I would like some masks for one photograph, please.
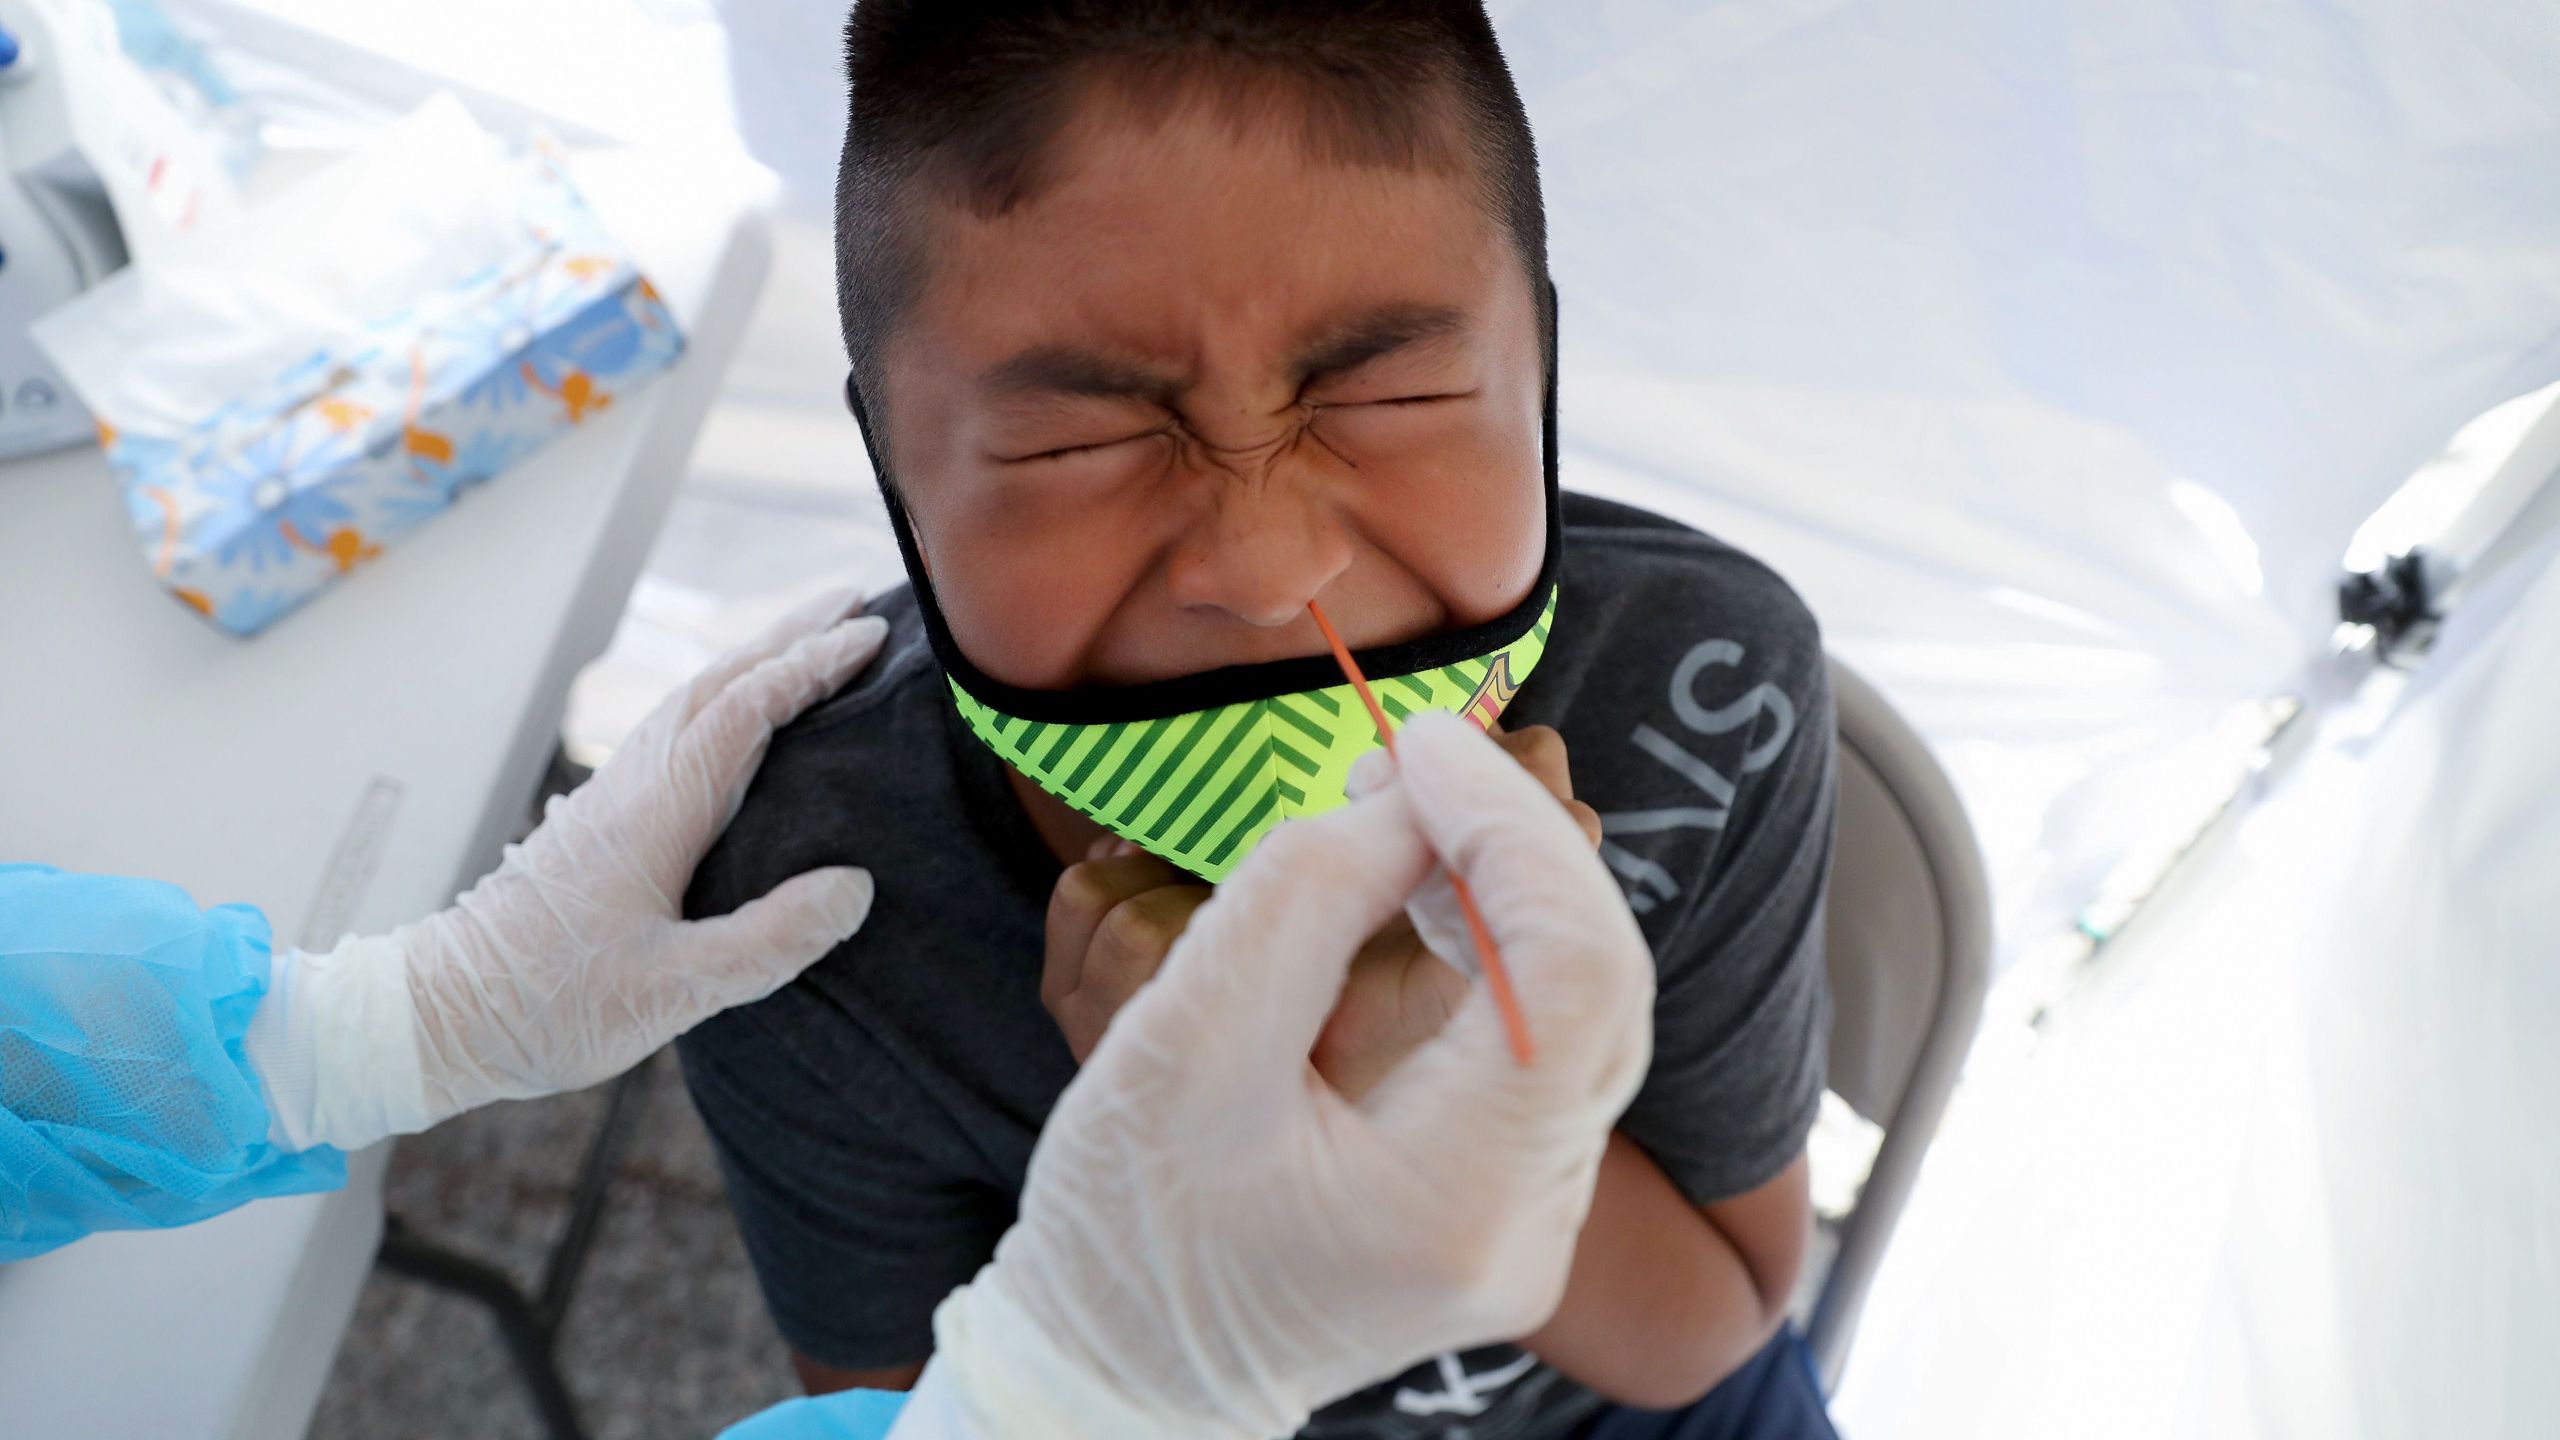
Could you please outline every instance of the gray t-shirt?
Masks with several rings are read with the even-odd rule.
[[[907,591],[874,603],[893,623],[886,650],[866,673],[777,735],[738,816],[698,869],[685,901],[689,916],[721,915],[811,867],[859,863],[877,877],[877,902],[864,930],[788,987],[704,1024],[678,1044],[690,1091],[716,1143],[734,1210],[777,1325],[796,1350],[833,1367],[880,1370],[928,1357],[933,1308],[985,1263],[1011,1219],[1039,1129],[1076,1066],[1039,997],[1045,906],[1060,870],[1010,792],[997,760],[961,727]],[[1577,793],[1604,816],[1604,858],[1620,878],[1659,964],[1654,1063],[1620,1127],[1698,1204],[1727,1199],[1766,1183],[1798,1156],[1820,1100],[1829,1012],[1821,959],[1821,903],[1833,827],[1833,728],[1816,623],[1779,577],[1738,550],[1631,507],[1567,495],[1560,603],[1551,643],[1505,722],[1554,725],[1567,741]],[[1513,1346],[1442,1357],[1327,1408],[1309,1436],[1529,1440],[1561,1436],[1603,1402]]]

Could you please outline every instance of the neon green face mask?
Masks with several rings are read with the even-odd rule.
[[[1286,819],[1338,808],[1352,762],[1380,744],[1368,713],[1349,683],[1293,691],[1154,718],[1105,723],[1045,722],[1006,713],[979,699],[955,677],[950,683],[960,714],[974,735],[1032,782],[1115,833],[1212,882],[1222,880],[1263,835]],[[1378,703],[1399,726],[1415,710],[1449,710],[1490,728],[1543,654],[1554,614],[1554,589],[1547,587],[1529,629],[1485,655],[1402,673],[1369,671]]]
[[[1213,882],[1224,880],[1265,834],[1285,820],[1338,808],[1353,761],[1381,744],[1366,710],[1329,655],[1268,662],[1134,686],[1061,691],[1031,691],[996,681],[973,665],[951,637],[909,519],[872,446],[872,456],[929,641],[948,677],[958,712],[972,734],[1039,788],[1136,845]],[[1540,577],[1512,612],[1466,630],[1354,654],[1381,706],[1397,725],[1418,710],[1444,710],[1491,727],[1544,656],[1555,614],[1561,546],[1553,370],[1549,362],[1543,450],[1547,537]],[[871,441],[858,392],[848,377],[847,401]]]

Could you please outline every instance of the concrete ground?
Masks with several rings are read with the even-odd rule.
[[[615,1179],[605,1220],[563,1327],[559,1364],[596,1440],[705,1440],[730,1421],[799,1392],[765,1311],[723,1196],[709,1142],[686,1097],[671,1054],[651,1063],[638,1126]],[[544,1433],[487,1312],[470,1300],[378,1270],[367,1286],[310,1431],[315,1440],[542,1440]],[[388,1207],[421,1234],[499,1266],[530,1290],[566,1213],[579,1162],[602,1116],[603,1090],[543,1101],[495,1106],[400,1144],[388,1179]]]

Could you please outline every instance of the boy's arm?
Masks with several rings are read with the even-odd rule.
[[[986,1262],[1003,1221],[973,1179],[917,1150],[916,1127],[881,1124],[848,1095],[886,1094],[893,1088],[868,1071],[833,1079],[798,1059],[789,1042],[807,1035],[790,1020],[803,997],[788,988],[774,999],[715,1020],[678,1043],[688,1088],[713,1142],[732,1210],[773,1320],[788,1345],[799,1382],[812,1395],[851,1388],[902,1390],[912,1386],[932,1348],[932,1306]]]
[[[832,1366],[794,1350],[792,1354],[792,1365],[806,1393],[813,1396],[847,1390],[906,1391],[914,1388],[924,1368],[925,1361],[879,1370],[855,1370]]]
[[[1802,1261],[1811,1222],[1805,1163],[1800,1157],[1772,1181],[1732,1199],[1696,1208],[1638,1146],[1622,1134],[1611,1137],[1560,1307],[1549,1323],[1520,1342],[1559,1371],[1618,1402],[1644,1409],[1671,1409],[1693,1403],[1758,1351],[1779,1328]]]
[[[1801,1159],[1761,1188],[1701,1210],[1691,1206],[1655,1164],[1624,1136],[1612,1136],[1560,1309],[1545,1327],[1521,1342],[1556,1369],[1614,1400],[1645,1409],[1672,1409],[1698,1399],[1762,1347],[1780,1324],[1804,1254],[1810,1220],[1805,1165]],[[904,1391],[916,1384],[924,1362],[880,1370],[850,1370],[828,1365],[794,1351],[792,1364],[807,1394],[855,1389]]]
[[[1523,1344],[1558,1369],[1605,1395],[1642,1408],[1674,1408],[1699,1398],[1759,1350],[1783,1322],[1812,1231],[1804,1147],[1823,1089],[1828,1030],[1822,916],[1836,817],[1834,722],[1823,649],[1812,617],[1774,577],[1736,572],[1723,603],[1663,607],[1667,613],[1707,615],[1705,634],[1677,642],[1667,698],[1644,710],[1626,745],[1575,743],[1591,799],[1603,814],[1604,856],[1627,882],[1660,967],[1654,1052],[1644,1089],[1618,1122],[1558,1313]]]
[[[1673,1409],[1699,1398],[1761,1348],[1780,1324],[1804,1254],[1810,1220],[1805,1165],[1801,1159],[1761,1188],[1701,1210],[1691,1206],[1655,1164],[1624,1136],[1612,1136],[1560,1309],[1545,1327],[1521,1342],[1555,1368],[1615,1401],[1647,1409]],[[923,1362],[881,1370],[847,1370],[793,1352],[793,1366],[806,1392],[815,1395],[850,1389],[904,1391],[916,1384]]]

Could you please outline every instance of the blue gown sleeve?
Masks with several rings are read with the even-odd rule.
[[[722,1431],[717,1440],[884,1440],[902,1412],[907,1396],[902,1393],[855,1390],[789,1401],[774,1406]]]
[[[289,1153],[268,1142],[270,1111],[242,1044],[270,976],[270,933],[264,917],[245,905],[202,910],[180,889],[154,881],[70,874],[45,866],[0,865],[0,1263],[26,1258],[102,1229],[170,1228],[209,1218],[253,1199],[336,1188],[345,1182],[345,1157],[333,1148]]]

